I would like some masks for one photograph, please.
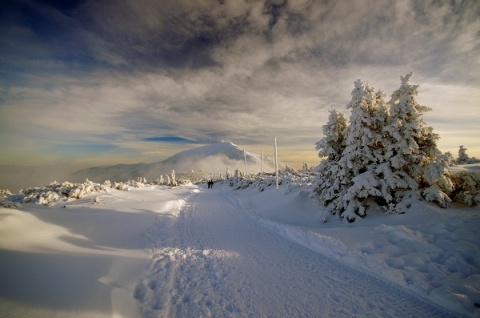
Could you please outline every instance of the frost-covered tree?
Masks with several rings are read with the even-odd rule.
[[[234,176],[235,178],[239,178],[243,177],[243,175],[242,171],[237,168],[237,170],[236,168],[234,172]]]
[[[175,170],[172,170],[171,175],[170,181],[169,184],[171,186],[176,186],[177,184]]]
[[[296,172],[295,168],[291,167],[287,162],[284,169],[285,173],[294,173]]]
[[[316,144],[316,149],[320,150],[319,155],[327,156],[326,160],[321,163],[319,177],[315,191],[319,194],[320,199],[331,213],[339,213],[351,223],[358,215],[365,215],[364,199],[381,196],[378,179],[374,170],[378,164],[384,162],[383,130],[388,112],[383,98],[384,94],[380,91],[376,93],[368,83],[357,79],[352,94],[352,98],[347,108],[352,110],[348,126],[344,116],[331,110],[328,123],[323,128],[325,137]]]
[[[226,179],[230,179],[232,175],[230,171],[229,165],[228,167],[227,165],[226,172]]]
[[[163,176],[164,175],[160,175],[160,176],[157,180],[158,184],[162,185],[166,184],[165,183]]]
[[[305,172],[309,172],[310,170],[310,169],[307,162],[303,162],[302,166],[302,170],[300,171]]]
[[[390,122],[385,128],[391,141],[388,151],[390,163],[394,170],[394,175],[404,180],[407,186],[404,190],[420,190],[427,200],[437,201],[442,206],[446,206],[450,200],[447,194],[453,189],[453,185],[447,175],[445,161],[437,147],[438,135],[433,132],[433,128],[428,126],[423,119],[423,113],[431,110],[430,108],[419,104],[416,100],[418,93],[418,85],[409,84],[413,73],[401,77],[401,87],[393,93],[390,102]],[[396,201],[400,202],[404,192],[398,190]]]
[[[388,115],[388,111],[385,104],[383,92],[379,91],[375,93],[374,88],[367,83],[357,79],[352,95],[352,100],[346,107],[351,110],[349,124],[345,130],[345,148],[339,161],[340,166],[344,169],[343,175],[347,182],[345,184],[347,188],[345,194],[342,199],[343,206],[341,211],[342,217],[351,222],[358,216],[365,216],[365,206],[368,200],[382,197],[381,185],[380,178],[382,177],[376,169],[380,163],[385,162],[385,141],[383,129],[386,123]]]
[[[466,151],[469,150],[462,145],[459,147],[457,161],[456,159],[457,164],[466,164],[468,163],[470,159]]]
[[[345,219],[351,222],[358,216],[364,216],[368,205],[373,201],[382,206],[388,207],[391,212],[404,212],[408,205],[407,201],[422,195],[428,200],[437,202],[442,206],[447,206],[450,201],[448,194],[454,189],[447,168],[451,161],[449,157],[441,154],[436,145],[439,136],[423,121],[422,114],[430,108],[418,104],[416,100],[418,86],[409,83],[413,73],[401,77],[401,87],[393,93],[390,101],[385,104],[383,91],[376,92],[367,82],[356,80],[351,100],[347,107],[351,112],[348,126],[344,117],[335,111],[331,111],[327,125],[322,127],[324,138],[315,144],[320,155],[327,158],[318,166],[319,175],[313,191],[326,207],[326,211],[334,214],[338,213]]]
[[[341,170],[338,162],[345,147],[345,141],[344,132],[347,125],[347,119],[341,112],[331,109],[329,112],[328,123],[322,126],[323,138],[315,144],[315,149],[319,151],[318,156],[324,159],[317,168],[319,174],[313,191],[318,197],[320,202],[327,207],[325,212],[335,214],[339,207],[337,205],[341,204],[342,188],[342,184],[343,178],[337,173]],[[324,220],[327,220],[325,215]]]
[[[321,158],[326,157],[326,160],[333,161],[339,160],[345,147],[345,142],[344,131],[347,125],[347,120],[343,113],[339,112],[334,109],[329,110],[329,115],[327,124],[322,127],[323,138],[315,144],[315,149],[319,151],[318,156]]]

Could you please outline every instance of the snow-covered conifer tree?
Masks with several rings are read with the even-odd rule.
[[[158,178],[158,182],[161,186],[162,185],[165,183],[164,180],[163,175],[160,175],[159,180]]]
[[[351,222],[358,216],[364,216],[366,201],[370,199],[377,199],[382,197],[381,184],[381,177],[376,168],[385,161],[385,142],[383,129],[387,121],[388,111],[384,101],[384,95],[382,91],[374,92],[373,88],[367,83],[357,79],[352,95],[352,100],[346,107],[352,110],[348,126],[345,131],[345,148],[339,163],[343,170],[342,174],[346,180],[345,185],[347,189],[343,197],[342,217]]]
[[[302,168],[302,172],[306,172],[310,171],[310,169],[307,162],[303,162]]]
[[[234,176],[235,178],[239,178],[243,177],[243,173],[237,168],[237,170],[236,168],[234,172]]]
[[[226,171],[226,179],[230,179],[231,178],[231,174],[229,166],[227,166]]]
[[[422,117],[423,113],[432,110],[426,106],[422,106],[415,100],[418,93],[418,85],[409,84],[413,73],[401,77],[401,87],[393,93],[390,102],[390,122],[384,129],[390,140],[387,155],[395,177],[399,180],[403,180],[404,184],[398,188],[406,190],[423,190],[423,194],[427,200],[435,200],[442,206],[446,206],[449,201],[447,193],[452,190],[452,184],[446,173],[445,160],[440,157],[441,153],[438,149],[436,143],[440,137],[433,132],[433,128],[427,126]],[[404,191],[396,191],[396,204],[403,198]]]
[[[329,112],[329,116],[327,124],[322,127],[323,138],[315,144],[315,149],[320,150],[318,154],[319,158],[328,157],[325,159],[332,161],[338,161],[340,158],[345,147],[344,132],[347,125],[347,120],[343,113],[339,112],[332,108]]]
[[[322,126],[323,138],[315,144],[316,150],[319,150],[318,156],[325,159],[320,164],[318,168],[319,172],[313,192],[317,195],[320,202],[326,206],[327,212],[334,214],[338,211],[337,206],[341,203],[342,179],[338,173],[340,169],[338,162],[345,147],[345,143],[344,132],[348,122],[343,114],[331,108],[329,115],[327,124]]]
[[[177,184],[175,172],[175,170],[172,170],[171,174],[171,178],[169,184],[171,186],[176,186]]]
[[[415,98],[418,93],[418,86],[409,84],[412,73],[401,78],[401,87],[393,93],[390,101],[385,104],[383,91],[374,92],[373,88],[361,80],[356,80],[351,101],[347,106],[352,112],[347,126],[344,119],[338,120],[337,113],[332,110],[327,125],[323,126],[324,138],[316,143],[316,149],[320,150],[319,155],[328,157],[319,165],[319,177],[313,191],[325,206],[327,212],[337,213],[350,222],[366,214],[366,208],[371,200],[382,206],[388,206],[390,211],[398,213],[404,212],[408,205],[407,200],[423,195],[428,201],[436,201],[442,206],[447,206],[450,201],[448,195],[453,189],[453,184],[450,179],[447,167],[451,162],[451,156],[442,155],[435,144],[440,137],[422,119],[422,113],[431,109],[427,107],[419,105]]]
[[[458,164],[465,164],[469,163],[470,158],[466,152],[467,150],[469,150],[462,145],[459,148],[458,152],[458,156],[456,162]]]

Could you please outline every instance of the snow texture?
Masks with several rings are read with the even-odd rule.
[[[310,316],[429,317],[480,316],[478,306],[480,299],[479,208],[455,208],[444,210],[428,203],[415,201],[406,215],[371,213],[361,221],[349,224],[334,218],[323,224],[318,205],[309,195],[313,178],[283,177],[279,192],[275,188],[272,175],[258,180],[240,179],[215,184],[212,190],[203,185],[172,187],[139,183],[125,191],[110,188],[75,199],[64,198],[47,206],[21,202],[16,209],[0,208],[0,307],[4,316],[69,317],[180,317]],[[19,199],[19,195],[9,195],[6,199]]]

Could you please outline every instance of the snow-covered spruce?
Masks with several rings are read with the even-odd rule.
[[[317,169],[319,176],[313,191],[329,213],[339,215],[350,222],[366,215],[366,208],[373,202],[393,213],[404,213],[408,204],[402,200],[406,199],[409,203],[415,196],[422,196],[427,200],[436,202],[444,208],[451,202],[449,195],[453,190],[453,184],[450,179],[448,169],[449,159],[438,150],[436,143],[439,138],[423,120],[421,115],[430,108],[418,104],[415,98],[418,93],[418,86],[409,83],[413,73],[401,77],[401,87],[393,93],[390,101],[385,103],[383,91],[376,92],[369,84],[360,80],[355,81],[351,100],[347,107],[352,110],[348,124],[342,114],[332,110],[327,124],[322,127],[324,136],[316,145],[320,157],[326,157]]]
[[[460,146],[459,147],[457,160],[456,158],[455,163],[459,165],[469,164],[480,163],[480,160],[474,157],[470,158],[466,151],[469,150],[462,145]]]

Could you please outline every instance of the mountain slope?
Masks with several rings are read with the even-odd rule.
[[[201,171],[209,173],[225,174],[227,166],[233,174],[234,169],[240,169],[243,173],[245,170],[245,157],[247,162],[247,172],[250,174],[256,174],[262,170],[262,160],[261,155],[256,154],[245,151],[244,157],[244,150],[232,143],[225,141],[219,142],[183,151],[172,156],[162,161],[153,163],[125,164],[110,166],[94,167],[79,171],[73,175],[75,179],[82,178],[88,178],[93,181],[102,182],[106,180],[115,181],[123,181],[140,177],[145,177],[148,179],[157,179],[160,175],[170,174],[173,169],[177,172],[197,171]],[[263,172],[270,172],[274,170],[274,165],[272,159],[263,156]]]

